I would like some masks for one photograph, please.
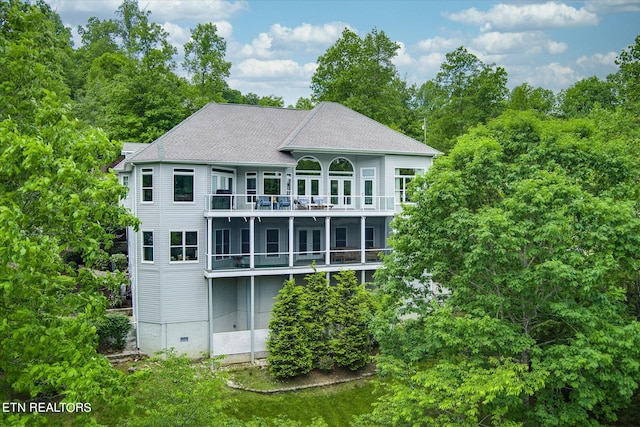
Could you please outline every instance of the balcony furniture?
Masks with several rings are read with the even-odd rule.
[[[278,208],[281,209],[289,209],[291,206],[291,199],[287,196],[278,196],[277,198]]]
[[[256,209],[261,209],[270,208],[272,207],[272,203],[271,196],[258,196],[256,202]]]
[[[298,209],[302,209],[309,210],[310,200],[308,197],[298,197],[298,198],[294,200],[294,202],[297,206]]]

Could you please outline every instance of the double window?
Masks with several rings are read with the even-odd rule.
[[[228,259],[230,254],[230,229],[216,229],[215,231],[214,252],[216,256],[215,259],[218,260],[224,259]]]
[[[174,171],[174,202],[194,202],[194,176],[195,172],[194,169],[182,169],[176,168]]]
[[[197,231],[170,231],[170,261],[175,262],[192,262],[198,260],[198,235]]]

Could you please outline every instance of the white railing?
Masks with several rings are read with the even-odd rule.
[[[208,211],[266,211],[317,210],[356,210],[395,211],[394,196],[368,196],[364,195],[356,196],[317,195],[311,196],[245,194],[236,194],[225,191],[217,194],[206,194],[205,206]]]
[[[363,252],[360,248],[349,247],[347,248],[331,248],[329,252],[329,263],[326,262],[326,250],[297,252],[255,253],[253,259],[253,268],[274,268],[307,266],[313,263],[318,266],[337,265],[361,263],[377,263],[381,262],[381,254],[387,254],[391,250],[388,248],[369,248],[364,250],[364,259],[362,258]],[[208,254],[210,270],[248,269],[252,267],[251,262],[251,257],[249,253],[235,253],[231,254]]]

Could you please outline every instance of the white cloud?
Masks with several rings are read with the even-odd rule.
[[[343,30],[348,25],[338,22],[332,22],[324,25],[313,25],[304,23],[297,27],[291,28],[277,24],[272,25],[270,29],[270,33],[274,38],[285,44],[303,44],[326,45],[331,44],[337,40],[341,35]]]
[[[566,43],[562,42],[548,41],[546,48],[547,52],[551,54],[560,54],[564,53],[568,49],[568,45]]]
[[[240,54],[245,57],[251,57],[253,56],[261,58],[269,58],[273,56],[271,50],[273,38],[267,33],[260,33],[257,38],[252,41],[250,45],[244,45],[241,49]]]
[[[584,68],[590,68],[603,66],[607,66],[612,68],[617,68],[615,61],[618,55],[616,52],[610,52],[603,54],[597,53],[591,56],[582,56],[575,62],[579,65]]]
[[[532,69],[528,68],[524,69],[524,74],[528,77],[523,80],[526,81],[535,87],[541,87],[557,91],[570,86],[583,77],[572,68],[569,66],[555,62],[546,65],[538,66]]]
[[[585,9],[592,12],[599,13],[610,13],[633,12],[640,12],[640,2],[637,0],[609,0],[605,1],[599,0],[591,0],[586,2]]]
[[[429,39],[423,40],[418,42],[418,49],[425,51],[439,52],[446,51],[450,51],[454,50],[465,43],[463,40],[456,38],[444,38],[440,36]]]
[[[406,49],[404,43],[400,42],[396,42],[400,47],[396,52],[396,56],[391,60],[397,67],[408,66],[413,66],[416,62],[411,56],[409,52]]]
[[[596,14],[583,8],[577,9],[562,3],[549,2],[545,3],[523,4],[497,4],[487,11],[481,11],[475,8],[468,9],[458,13],[444,13],[445,17],[453,21],[469,24],[478,25],[482,31],[517,31],[575,27],[597,25],[599,21]]]
[[[252,57],[234,65],[234,69],[239,73],[235,74],[236,78],[264,78],[269,79],[276,78],[295,77],[306,76],[308,72],[312,67],[308,66],[300,66],[296,61],[284,59],[268,60],[259,60]]]
[[[153,20],[167,20],[196,19],[200,22],[212,22],[218,20],[224,20],[229,18],[241,11],[250,9],[246,1],[204,0],[193,1],[187,0],[183,1],[177,0],[147,0],[138,2],[141,9],[151,10]],[[72,2],[75,3],[85,3],[83,2]],[[85,2],[90,4],[92,2]]]

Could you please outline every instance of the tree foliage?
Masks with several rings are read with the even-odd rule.
[[[446,58],[435,79],[422,85],[417,92],[419,111],[426,119],[427,127],[427,144],[445,152],[449,151],[453,146],[457,137],[463,135],[470,127],[483,123],[499,115],[504,109],[508,91],[506,87],[507,74],[504,68],[491,64],[485,64],[462,46],[446,54]]]
[[[397,129],[405,129],[413,119],[408,108],[411,97],[407,84],[399,78],[396,68],[392,61],[400,46],[388,38],[384,31],[373,30],[362,38],[346,27],[340,39],[318,58],[318,67],[312,78],[311,88],[315,102],[327,101],[338,102],[379,122]]]
[[[614,109],[617,103],[615,86],[610,80],[601,80],[594,76],[579,81],[559,94],[559,109],[561,114],[566,118],[586,117],[596,104],[606,109]]]
[[[381,406],[375,418],[382,425],[475,425],[479,424],[600,425],[616,420],[616,413],[627,405],[640,379],[640,327],[629,311],[627,289],[637,280],[640,222],[637,215],[640,142],[626,135],[616,137],[590,120],[563,121],[539,118],[531,112],[510,112],[462,137],[449,156],[439,159],[425,177],[414,180],[413,206],[409,206],[394,222],[393,255],[387,258],[379,276],[385,307],[376,322],[376,333],[386,358],[382,365],[398,379],[390,384],[391,395],[387,403],[396,409],[383,417]],[[450,293],[438,303],[431,279]],[[409,374],[399,374],[400,367],[410,367]]]

